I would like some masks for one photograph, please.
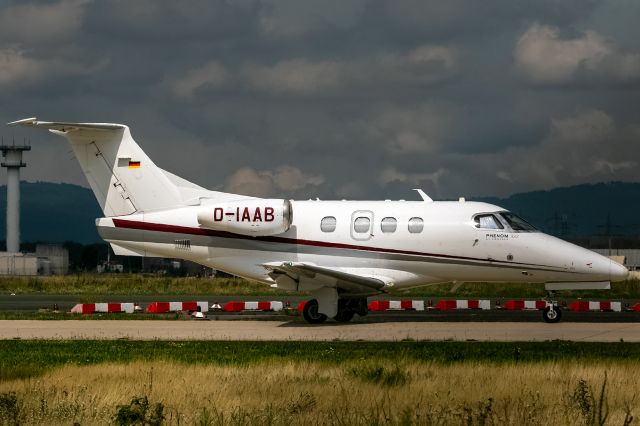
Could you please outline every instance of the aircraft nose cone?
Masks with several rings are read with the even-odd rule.
[[[628,269],[624,266],[610,259],[610,279],[612,282],[625,280],[628,277],[629,273]]]

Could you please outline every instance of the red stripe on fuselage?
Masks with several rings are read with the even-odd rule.
[[[115,226],[121,228],[161,232],[204,236],[257,241],[331,248],[355,250],[396,254],[432,257],[480,262],[485,263],[489,262],[495,264],[531,266],[558,269],[552,266],[499,261],[460,256],[441,254],[436,254],[421,252],[356,245],[321,241],[269,236],[259,237],[255,237],[222,231],[165,224],[119,219],[112,219]]]

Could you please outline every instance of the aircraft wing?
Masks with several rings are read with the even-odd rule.
[[[274,263],[264,264],[263,266],[270,271],[269,275],[275,279],[280,275],[284,274],[296,281],[304,278],[327,282],[328,284],[332,284],[348,293],[359,294],[373,294],[381,292],[388,283],[381,279],[373,277],[355,274],[337,269],[322,267],[306,263],[282,262],[284,263]]]

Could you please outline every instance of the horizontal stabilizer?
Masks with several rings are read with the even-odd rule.
[[[8,123],[8,126],[14,126],[18,125],[30,127],[36,127],[65,132],[76,130],[113,130],[124,129],[126,126],[120,124],[106,123],[82,123],[60,122],[56,122],[38,121],[35,117],[15,121]]]

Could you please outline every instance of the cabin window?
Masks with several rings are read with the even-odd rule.
[[[408,225],[408,229],[410,233],[421,233],[423,230],[424,226],[424,222],[422,218],[416,217],[412,217],[414,218],[409,219]]]
[[[367,217],[357,217],[354,222],[354,231],[357,233],[362,233],[369,232],[370,226],[370,219]]]
[[[382,219],[381,224],[381,231],[384,233],[392,233],[396,231],[397,227],[397,222],[396,218],[392,217],[386,217]]]
[[[514,231],[526,231],[524,232],[538,231],[535,227],[527,222],[525,220],[514,214],[509,212],[503,212],[499,214],[509,225]]]
[[[329,217],[324,217],[321,221],[320,227],[322,232],[327,232],[327,233],[335,231],[337,222],[336,218],[332,216],[327,216]]]
[[[500,221],[492,214],[487,214],[485,215],[480,215],[475,217],[476,227],[484,229],[504,229],[504,227]]]

